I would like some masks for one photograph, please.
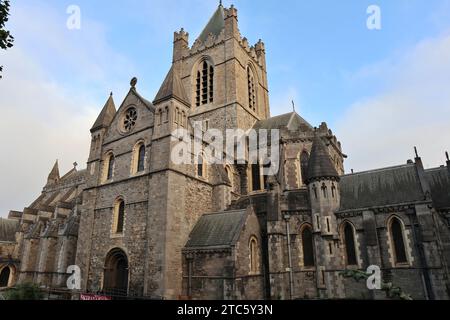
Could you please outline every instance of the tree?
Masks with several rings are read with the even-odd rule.
[[[34,284],[30,283],[26,283],[18,285],[14,288],[12,288],[5,292],[4,297],[8,300],[42,300],[44,297],[44,295],[38,286]]]
[[[12,47],[13,46],[14,38],[10,33],[11,32],[5,29],[5,25],[8,20],[10,5],[10,1],[8,0],[0,0],[0,49],[6,50]],[[0,66],[0,79],[2,78],[1,73],[3,69],[3,66]]]

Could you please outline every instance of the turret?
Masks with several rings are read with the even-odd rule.
[[[450,160],[449,153],[447,152],[445,152],[446,158],[446,163],[449,174],[450,177]]]
[[[336,218],[334,213],[339,207],[339,185],[340,178],[335,168],[332,163],[328,149],[319,133],[316,131],[310,156],[307,174],[307,181],[311,202],[312,218],[314,229],[317,275],[317,284],[321,297],[326,298],[338,298],[333,290],[338,284],[335,279],[338,278],[336,272],[332,271],[340,267],[340,258],[338,230]]]
[[[57,184],[60,179],[59,168],[58,161],[57,159],[51,171],[48,176],[47,183],[46,187],[52,185]]]
[[[173,61],[174,63],[182,59],[182,57],[188,55],[189,51],[189,33],[185,32],[183,28],[178,32],[174,33],[173,54]]]
[[[339,200],[338,185],[340,178],[330,158],[330,155],[327,147],[321,137],[316,133],[314,138],[308,166],[307,177],[306,182],[307,182],[311,197],[311,203],[313,211],[325,211],[330,213],[339,206]]]
[[[219,5],[219,10],[222,6],[222,10],[224,10],[225,14],[225,34],[226,38],[234,37],[238,39],[240,38],[240,35],[238,27],[238,11],[232,4],[229,9],[223,9],[222,5]]]
[[[87,166],[89,173],[89,177],[93,177],[93,181],[88,181],[88,184],[97,182],[98,173],[100,169],[100,165],[102,154],[102,147],[106,131],[110,125],[116,113],[116,108],[114,102],[112,93],[111,93],[99,115],[90,131],[91,131],[91,141],[90,152]]]

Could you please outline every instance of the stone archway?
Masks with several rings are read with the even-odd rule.
[[[128,295],[128,289],[129,267],[128,260],[127,256],[123,250],[117,248],[110,251],[107,256],[105,261],[104,278],[104,282],[103,289],[104,293],[113,296],[123,297]]]
[[[0,277],[0,288],[8,287],[10,282],[10,279],[12,275],[11,267],[7,266],[2,269],[1,268]]]

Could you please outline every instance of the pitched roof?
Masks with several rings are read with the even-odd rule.
[[[186,248],[190,249],[197,248],[218,247],[231,246],[237,241],[248,214],[246,209],[242,209],[244,210],[230,211],[205,215],[201,217],[195,226],[190,235]]]
[[[148,108],[151,110],[153,110],[155,109],[153,104],[148,100],[146,99],[137,92],[136,88],[131,88],[130,91],[131,92]]]
[[[425,198],[416,169],[415,164],[409,164],[400,166],[346,175],[341,177],[340,186],[340,196],[341,200],[340,209],[342,211],[346,210],[359,209],[415,202],[424,200]]]
[[[312,148],[309,160],[308,166],[307,177],[307,181],[311,181],[315,179],[326,178],[332,178],[339,179],[339,176],[332,162],[327,148],[321,137],[316,134],[313,141]]]
[[[289,130],[306,132],[310,131],[311,132],[315,129],[305,120],[295,112],[289,113],[273,117],[263,120],[259,121],[254,125],[253,129],[257,130],[262,129],[272,130],[273,129],[280,129],[284,127],[288,128]]]
[[[111,94],[102,110],[99,115],[92,128],[91,127],[91,132],[103,128],[108,127],[111,123],[116,113],[116,109],[113,98],[112,93]]]
[[[198,38],[201,42],[205,42],[210,34],[217,37],[222,31],[225,27],[225,16],[224,7],[220,4],[219,6],[210,19],[208,23]]]
[[[431,169],[425,171],[425,175],[430,187],[431,191],[431,195],[433,202],[434,206],[438,209],[450,208],[450,173],[447,167],[441,167],[439,168]]]
[[[174,72],[173,67],[171,67],[154,100],[154,104],[158,104],[157,103],[167,99],[174,98],[178,99],[189,105],[187,96],[183,86],[180,79],[178,75]]]
[[[0,218],[0,242],[15,242],[16,240],[15,235],[18,230],[19,225],[19,221],[17,220],[6,219]]]

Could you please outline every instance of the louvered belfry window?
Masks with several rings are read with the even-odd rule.
[[[214,67],[209,61],[205,60],[201,65],[201,70],[197,71],[196,86],[196,107],[210,103],[213,103],[214,99]]]
[[[252,71],[250,67],[247,67],[248,83],[248,88],[249,104],[249,108],[253,110],[254,111],[256,111],[256,92],[254,76]]]

